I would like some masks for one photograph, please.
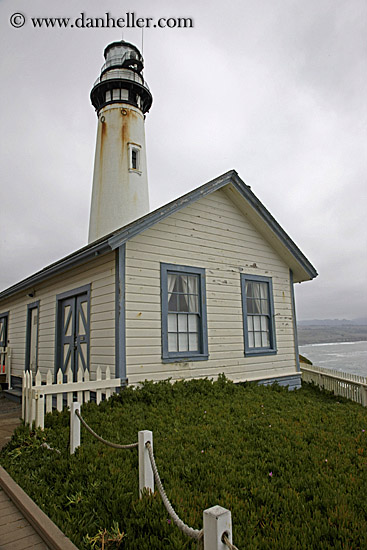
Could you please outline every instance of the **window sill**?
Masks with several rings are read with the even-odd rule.
[[[209,356],[210,355],[198,355],[184,356],[180,355],[182,356],[176,356],[162,357],[162,362],[165,363],[180,363],[180,362],[184,363],[196,361],[204,361],[208,360]]]
[[[252,356],[274,355],[276,355],[277,354],[277,350],[269,349],[257,349],[259,350],[253,349],[249,349],[245,350],[245,357]]]

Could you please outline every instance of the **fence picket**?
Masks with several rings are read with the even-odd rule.
[[[102,380],[102,373],[101,368],[99,365],[96,370],[96,380]],[[102,396],[101,390],[97,390],[96,395],[96,401],[97,405],[101,402]]]
[[[58,393],[57,396],[57,409],[60,413],[63,409],[63,393]],[[57,385],[62,385],[63,383],[63,374],[60,368],[57,373],[57,377],[56,379]]]
[[[82,366],[80,365],[78,369],[77,376],[77,380],[78,384],[83,382],[84,372],[84,370]],[[77,394],[77,402],[80,402],[78,403],[83,404],[83,391],[78,391]]]
[[[109,364],[106,368],[105,378],[106,380],[110,380],[111,377],[110,370]],[[111,395],[111,390],[112,389],[108,388],[105,393],[106,397],[106,399],[109,399]]]
[[[72,371],[70,367],[68,367],[66,374],[66,378],[68,383],[72,383],[73,381],[73,375]],[[67,395],[67,406],[70,408],[73,401],[73,392],[68,392]]]
[[[51,413],[52,411],[52,395],[50,394],[51,395],[46,395],[46,413]],[[46,376],[46,385],[51,385],[52,383],[52,378],[53,380],[51,369],[49,369]]]
[[[84,393],[84,402],[87,403],[90,401],[90,392],[89,390],[85,390]],[[84,373],[84,382],[89,382],[90,380],[90,374],[88,369],[86,369]]]

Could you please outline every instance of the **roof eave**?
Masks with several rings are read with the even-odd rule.
[[[89,245],[48,266],[47,267],[0,292],[0,300],[7,298],[17,293],[33,287],[41,283],[52,276],[61,274],[69,269],[84,263],[96,257],[111,251],[111,248],[108,243],[108,239],[103,239],[93,245]]]

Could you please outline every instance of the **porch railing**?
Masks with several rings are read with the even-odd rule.
[[[300,367],[302,374],[302,379],[306,382],[312,382],[322,388],[332,392],[337,395],[350,399],[366,407],[367,407],[367,378],[365,377],[311,365],[301,363]]]

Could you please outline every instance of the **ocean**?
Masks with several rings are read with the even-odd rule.
[[[360,341],[358,342],[347,342],[303,345],[298,347],[300,354],[308,358],[314,365],[332,369],[343,372],[355,374],[362,376],[367,377],[367,341]]]

